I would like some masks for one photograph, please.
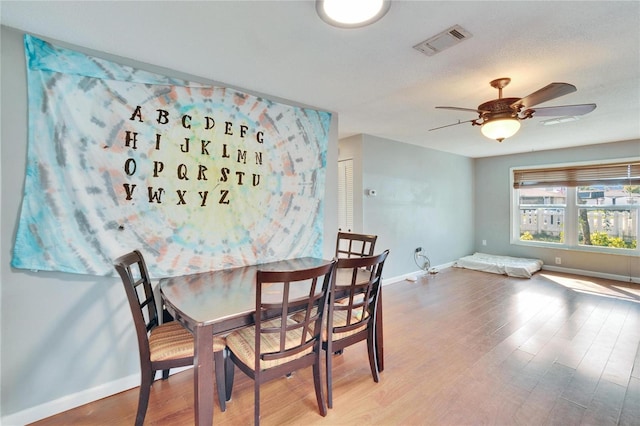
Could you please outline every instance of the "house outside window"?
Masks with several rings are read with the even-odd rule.
[[[513,186],[512,199],[512,243],[517,244],[631,255],[640,255],[638,244],[640,209],[640,160],[634,159],[601,164],[572,164],[561,167],[556,166],[523,169],[513,168],[511,172]]]
[[[555,243],[559,243],[563,241],[564,231],[564,219],[566,207],[566,188],[562,187],[551,187],[549,188],[524,188],[518,190],[519,210],[518,208],[519,222],[519,237],[525,241],[533,241]]]

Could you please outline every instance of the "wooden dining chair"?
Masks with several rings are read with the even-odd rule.
[[[338,232],[337,237],[335,257],[338,258],[348,258],[370,256],[374,255],[375,246],[377,239],[377,235],[345,232]],[[334,354],[339,355],[343,353],[343,350],[336,350]]]
[[[313,366],[313,377],[317,402],[320,414],[326,416],[327,410],[325,405],[321,380],[321,333],[328,293],[336,262],[335,260],[323,266],[292,271],[258,271],[256,278],[256,296],[255,325],[229,333],[226,340],[230,353],[230,359],[248,376],[254,380],[254,421],[257,426],[260,420],[260,387],[262,383],[287,375],[296,370],[309,366]],[[302,315],[302,319],[299,323],[291,318],[297,313]],[[227,380],[232,381],[233,377],[228,375]],[[232,389],[232,384],[226,387]]]
[[[122,280],[134,321],[137,337],[140,356],[141,376],[141,381],[138,406],[135,424],[142,425],[145,417],[150,395],[150,389],[158,370],[163,370],[163,379],[168,377],[168,371],[172,368],[193,365],[194,349],[194,339],[192,334],[177,321],[173,321],[160,324],[158,310],[148,271],[142,254],[136,250],[120,257],[115,260],[114,265]],[[214,337],[213,344],[215,371],[219,401],[221,410],[225,412],[226,406],[225,374],[226,350],[225,339],[221,337]]]
[[[382,254],[371,256],[338,259],[331,287],[328,306],[327,323],[322,345],[326,355],[326,364],[327,400],[329,408],[333,407],[332,396],[332,354],[361,341],[367,341],[368,356],[371,373],[375,382],[379,382],[379,372],[377,356],[377,345],[382,343],[376,341],[376,323],[378,300],[380,293],[381,280],[384,263],[390,251],[386,250]]]
[[[337,236],[335,258],[349,258],[356,257],[371,256],[374,254],[375,246],[377,239],[377,235],[342,232],[338,232]]]

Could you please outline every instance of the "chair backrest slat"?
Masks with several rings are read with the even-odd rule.
[[[380,289],[381,279],[384,264],[389,252],[387,249],[386,251],[378,255],[355,258],[346,258],[338,259],[331,289],[329,303],[328,328],[333,334],[345,333],[363,326],[374,320],[377,301]],[[341,322],[333,321],[337,312],[340,316]],[[337,277],[341,275],[341,279],[339,283]]]
[[[324,312],[336,262],[335,260],[325,265],[302,270],[288,271],[258,271],[256,278],[256,314],[255,368],[259,369],[260,361],[270,361],[289,357],[314,347],[321,344],[321,334]],[[261,339],[274,339],[278,339],[278,350],[270,353],[261,353]],[[297,321],[291,318],[301,312],[305,313],[303,321]]]
[[[137,250],[117,258],[114,262],[114,266],[121,278],[123,283],[134,321],[139,347],[141,354],[141,358],[148,358],[150,353],[148,338],[148,332],[159,325],[158,312],[152,286],[144,259],[141,253]],[[138,291],[139,287],[143,291]]]
[[[371,256],[374,254],[375,246],[377,239],[376,235],[361,234],[357,233],[338,232],[336,246],[336,251],[335,256],[338,258],[349,258],[356,257]]]

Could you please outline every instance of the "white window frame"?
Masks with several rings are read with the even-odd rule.
[[[613,163],[624,161],[638,161],[640,158],[626,158],[607,161],[552,164],[532,166],[513,167],[509,169],[510,178],[510,224],[511,228],[510,237],[511,244],[532,247],[536,247],[573,250],[578,251],[602,253],[627,256],[640,256],[640,241],[636,245],[636,249],[625,249],[597,246],[580,245],[578,239],[578,209],[582,207],[588,208],[595,207],[587,205],[583,206],[577,204],[577,187],[566,187],[566,195],[564,225],[564,242],[529,241],[520,239],[520,207],[518,193],[518,189],[514,189],[514,170],[559,167],[564,167]],[[636,236],[640,239],[640,205],[626,205],[624,206],[636,211]],[[615,209],[623,206],[610,207],[604,209]]]

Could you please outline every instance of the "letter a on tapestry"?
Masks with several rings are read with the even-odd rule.
[[[99,275],[113,275],[112,260],[126,252],[139,248],[148,259],[151,275],[159,277],[307,256],[321,257],[327,144],[331,113],[283,104],[235,90],[171,78],[122,65],[56,46],[27,34],[25,38],[28,84],[28,148],[25,187],[12,261],[15,268]]]

